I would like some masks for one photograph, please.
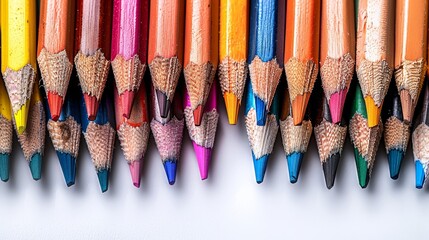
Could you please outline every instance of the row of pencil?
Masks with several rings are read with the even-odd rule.
[[[37,8],[35,0],[1,0],[1,69],[4,81],[0,87],[0,176],[3,181],[8,179],[9,156],[12,145],[12,131],[14,126],[34,179],[40,178],[46,126],[59,159],[68,186],[74,185],[80,138],[83,133],[103,191],[108,190],[108,175],[111,165],[116,133],[130,168],[133,184],[139,187],[141,165],[147,146],[150,130],[153,135],[170,184],[174,184],[182,143],[183,131],[186,124],[195,151],[202,179],[207,178],[219,115],[217,108],[217,77],[226,107],[229,123],[236,125],[243,96],[245,103],[245,123],[252,153],[257,183],[261,183],[280,127],[291,182],[297,182],[301,164],[313,131],[313,126],[327,187],[333,186],[348,128],[355,153],[359,184],[364,188],[368,184],[383,129],[391,176],[397,179],[413,125],[412,139],[416,170],[416,187],[421,188],[429,172],[429,149],[425,146],[429,135],[429,123],[426,119],[429,103],[429,88],[424,83],[427,64],[428,0],[362,0],[358,1],[338,0],[133,0],[42,0]],[[412,121],[422,87],[424,92],[416,120]],[[142,79],[148,67],[151,79],[146,87]],[[183,77],[186,87],[179,87]],[[39,76],[44,88],[39,88]],[[388,99],[382,108],[389,89]]]

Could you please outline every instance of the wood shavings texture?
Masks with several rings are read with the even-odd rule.
[[[248,72],[247,64],[245,60],[240,61],[236,61],[229,57],[225,57],[220,63],[218,69],[219,80],[221,88],[222,94],[223,95],[228,92],[233,93],[241,101],[243,94]]]
[[[45,113],[43,108],[43,104],[41,102],[37,102],[37,103],[31,106],[29,113],[26,130],[22,134],[18,135],[18,140],[20,144],[23,151],[25,157],[27,161],[31,160],[32,155],[39,153],[43,155],[45,139],[46,125]]]
[[[377,106],[378,107],[382,106],[383,100],[387,93],[389,87],[390,81],[392,77],[393,71],[389,66],[387,61],[383,60],[382,61],[374,62],[366,60],[362,60],[358,69],[357,70],[357,74],[358,78],[364,97],[371,96]]]
[[[117,132],[121,147],[123,151],[126,160],[129,164],[133,162],[142,160],[145,154],[147,147],[149,135],[150,130],[148,122],[143,122],[140,126],[136,127],[132,126],[126,122],[121,124]]]
[[[118,94],[121,95],[125,91],[134,91],[139,89],[145,71],[146,65],[141,63],[140,59],[139,59],[138,55],[135,55],[131,58],[127,60],[119,53],[111,63],[115,79],[116,85],[118,90]]]
[[[210,62],[202,64],[196,64],[191,62],[184,68],[184,75],[188,92],[190,98],[191,106],[193,110],[199,105],[204,105],[206,101],[210,91],[215,74],[216,70]]]
[[[306,152],[310,139],[312,132],[312,125],[311,121],[304,120],[301,125],[294,126],[293,119],[290,115],[284,121],[280,121],[280,127],[283,145],[285,153],[288,156],[294,152],[298,152],[302,153]]]
[[[158,90],[166,94],[168,100],[172,101],[175,91],[180,75],[182,68],[178,58],[176,56],[169,58],[165,58],[160,56],[156,56],[149,65],[150,73],[151,71],[152,80],[154,87]]]
[[[412,102],[414,106],[417,104],[418,97],[420,93],[424,80],[426,69],[423,57],[415,61],[409,61],[407,60],[403,61],[401,65],[395,69],[395,76],[396,84],[399,93],[402,90],[407,90],[411,97]]]
[[[164,125],[159,122],[155,120],[151,120],[151,129],[159,152],[161,156],[163,162],[168,160],[170,161],[175,160],[179,160],[181,151],[182,140],[183,136],[184,120],[185,119],[179,120],[174,116],[171,120]]]
[[[103,52],[99,49],[92,55],[88,56],[79,51],[74,59],[77,72],[82,90],[82,92],[91,96],[95,96],[99,100],[101,99],[107,79],[108,73],[109,73],[110,63],[105,57]]]
[[[318,72],[318,65],[311,60],[304,62],[299,61],[297,58],[294,57],[289,59],[285,65],[285,69],[288,85],[289,92],[291,101],[293,101],[298,95],[302,95],[305,93],[311,93],[313,89],[314,85]]]
[[[338,59],[335,59],[327,56],[324,63],[321,67],[321,73],[322,85],[326,96],[329,101],[331,95],[335,93],[345,89],[349,89],[350,83],[354,73],[355,67],[355,61],[348,52]]]
[[[54,54],[51,53],[44,48],[43,48],[40,53],[37,59],[38,61],[45,89],[48,91],[56,93],[61,97],[65,97],[73,67],[72,63],[68,59],[66,51],[64,50],[58,53]]]
[[[429,137],[429,126],[423,123],[420,123],[414,131],[412,137],[413,151],[415,160],[420,160],[421,164],[428,165],[429,163],[429,143],[428,145]]]
[[[272,152],[273,148],[277,135],[278,130],[278,126],[277,121],[274,115],[270,114],[267,117],[266,123],[264,126],[260,126],[256,125],[256,113],[255,109],[251,109],[245,117],[245,123],[249,142],[252,150],[254,154],[255,158],[259,158]]]
[[[326,162],[329,157],[337,153],[341,154],[343,147],[347,131],[347,127],[338,125],[339,124],[334,124],[323,119],[321,123],[314,128],[314,132],[318,149],[320,159],[322,163]]]
[[[7,154],[11,153],[12,149],[12,143],[13,143],[12,139],[13,131],[12,126],[12,122],[0,115],[0,153],[3,154]]]
[[[13,112],[19,111],[24,104],[30,99],[33,90],[34,82],[36,77],[36,73],[34,69],[29,63],[22,68],[17,71],[13,71],[11,68],[7,68],[3,75],[4,75],[4,80],[10,101],[12,106]]]
[[[397,149],[403,150],[405,153],[406,151],[410,135],[410,130],[409,125],[406,124],[395,117],[391,116],[392,117],[388,118],[385,124],[385,129],[384,136],[386,151],[388,154],[390,150]]]
[[[56,151],[69,154],[76,158],[77,158],[79,150],[80,139],[81,133],[81,127],[71,115],[64,121],[57,121],[49,120],[47,125],[48,131],[54,147]]]
[[[216,109],[204,113],[202,119],[200,126],[195,126],[193,113],[192,108],[188,107],[184,109],[186,124],[189,134],[191,140],[197,144],[206,148],[213,148],[214,143],[215,139],[218,121],[219,115]]]
[[[97,171],[104,169],[110,169],[113,155],[113,151],[115,139],[115,130],[111,127],[109,123],[102,125],[97,124],[91,121],[88,125],[86,131],[84,135],[92,161]]]

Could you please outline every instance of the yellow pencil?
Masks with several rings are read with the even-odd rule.
[[[9,160],[10,154],[12,150],[12,137],[13,133],[11,109],[10,103],[5,86],[3,80],[0,79],[0,179],[6,182],[9,178]]]
[[[1,53],[2,61],[1,68],[11,104],[14,117],[18,133],[23,133],[26,128],[29,106],[33,87],[36,75],[36,0],[1,0],[1,22],[2,38]]]

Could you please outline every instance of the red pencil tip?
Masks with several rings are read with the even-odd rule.
[[[122,116],[128,119],[130,116],[131,111],[133,103],[133,101],[135,93],[132,91],[124,91],[120,96],[120,101],[122,105]]]
[[[62,106],[63,104],[63,97],[59,96],[57,93],[49,92],[49,90],[47,95],[49,108],[51,114],[51,118],[53,121],[57,121],[60,115]]]
[[[84,96],[85,103],[88,117],[88,120],[93,121],[96,119],[99,103],[96,97],[95,96],[91,96],[85,93]]]
[[[202,105],[198,105],[196,109],[193,111],[194,121],[194,122],[196,126],[200,126],[201,124],[203,113],[203,107]]]

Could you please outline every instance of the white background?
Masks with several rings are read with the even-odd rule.
[[[33,181],[27,164],[15,139],[10,181],[0,184],[0,239],[237,239],[294,239],[298,238],[311,239],[414,239],[427,238],[427,218],[429,211],[429,189],[417,190],[414,186],[414,167],[410,147],[398,181],[390,180],[384,145],[380,147],[372,178],[367,189],[363,190],[358,185],[355,164],[351,145],[347,139],[334,188],[330,190],[326,189],[314,139],[309,146],[309,151],[305,156],[298,183],[291,185],[289,181],[286,162],[279,135],[268,168],[264,182],[260,185],[256,184],[250,150],[242,116],[237,126],[228,126],[223,101],[219,101],[221,116],[209,178],[205,181],[200,181],[198,167],[187,132],[175,186],[168,185],[158,152],[151,137],[144,165],[141,189],[132,186],[129,170],[117,143],[108,193],[101,193],[96,174],[89,157],[86,145],[82,141],[75,185],[69,188],[65,186],[58,159],[48,138],[42,178],[39,182]]]

